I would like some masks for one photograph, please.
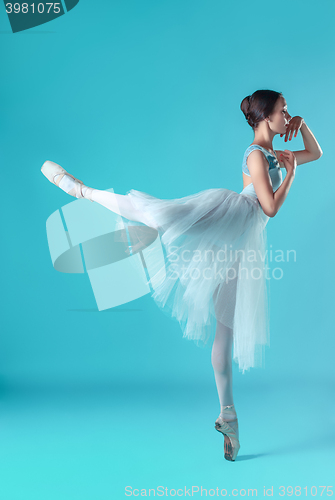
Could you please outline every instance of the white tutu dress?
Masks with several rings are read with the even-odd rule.
[[[240,193],[225,188],[209,189],[178,199],[159,199],[143,192],[132,189],[126,193],[133,206],[143,212],[151,223],[151,227],[158,231],[164,256],[163,263],[161,256],[152,249],[150,264],[154,270],[147,282],[155,281],[156,285],[152,297],[163,312],[177,319],[183,331],[183,337],[194,340],[200,346],[211,345],[216,329],[216,319],[233,330],[233,359],[243,373],[252,367],[264,367],[264,347],[269,344],[269,321],[268,286],[269,278],[266,235],[266,225],[269,219],[264,213],[251,183]],[[242,169],[250,177],[246,162],[249,152],[259,148],[267,158],[273,192],[282,184],[282,175],[277,158],[259,145],[250,145],[244,155]],[[144,231],[142,243],[138,236],[133,251],[146,247]],[[164,277],[157,286],[157,276]]]

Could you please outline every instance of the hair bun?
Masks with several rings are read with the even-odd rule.
[[[282,93],[270,90],[264,89],[254,91],[251,95],[247,95],[241,102],[240,107],[244,115],[247,122],[253,129],[257,128],[258,124],[273,112],[274,107],[279,97],[282,97]]]
[[[255,124],[254,123],[251,117],[250,118],[250,114],[248,111],[246,114],[246,119],[250,126],[253,127],[254,127]]]

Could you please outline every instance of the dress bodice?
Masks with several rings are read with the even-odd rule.
[[[246,175],[250,176],[249,170],[247,166],[247,159],[249,155],[253,150],[258,149],[262,151],[266,158],[269,164],[269,173],[271,180],[273,191],[274,192],[278,189],[282,182],[282,173],[277,158],[267,150],[260,146],[255,144],[248,147],[244,154],[242,166],[242,170]],[[246,194],[257,197],[253,184],[251,183],[243,189],[241,193]]]

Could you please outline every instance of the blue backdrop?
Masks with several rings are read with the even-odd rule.
[[[81,0],[72,11],[48,23],[13,35],[4,7],[0,9],[1,73],[1,165],[2,263],[0,367],[1,498],[18,500],[124,498],[126,488],[189,488],[197,485],[207,489],[257,488],[260,497],[264,488],[274,488],[273,497],[279,498],[279,485],[306,488],[330,485],[333,478],[335,439],[333,301],[334,272],[332,265],[334,239],[332,161],[335,72],[332,62],[335,46],[333,23],[335,8],[332,2],[295,1],[288,4],[264,1],[133,1]],[[87,274],[62,274],[52,267],[46,235],[46,219],[56,210],[73,200],[47,181],[40,171],[44,160],[53,160],[89,186],[125,194],[131,187],[161,198],[177,198],[209,188],[225,187],[239,192],[243,189],[241,167],[244,152],[254,137],[239,107],[242,99],[261,87],[283,92],[291,116],[302,115],[324,152],[318,161],[298,166],[295,180],[283,207],[267,225],[268,249],[296,252],[296,259],[281,263],[283,279],[271,279],[271,347],[266,349],[266,367],[241,374],[234,363],[234,398],[240,422],[241,451],[235,464],[223,460],[223,439],[213,428],[220,408],[208,350],[201,349],[182,337],[178,322],[163,315],[149,294],[116,308],[98,311]],[[301,132],[289,144],[276,135],[274,149],[304,149]]]

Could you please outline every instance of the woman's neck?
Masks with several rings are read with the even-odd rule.
[[[272,141],[275,134],[267,127],[263,126],[261,130],[259,130],[255,131],[255,134],[253,144],[257,144],[264,148],[265,149],[271,151],[273,151]],[[266,124],[261,124],[264,125]]]

